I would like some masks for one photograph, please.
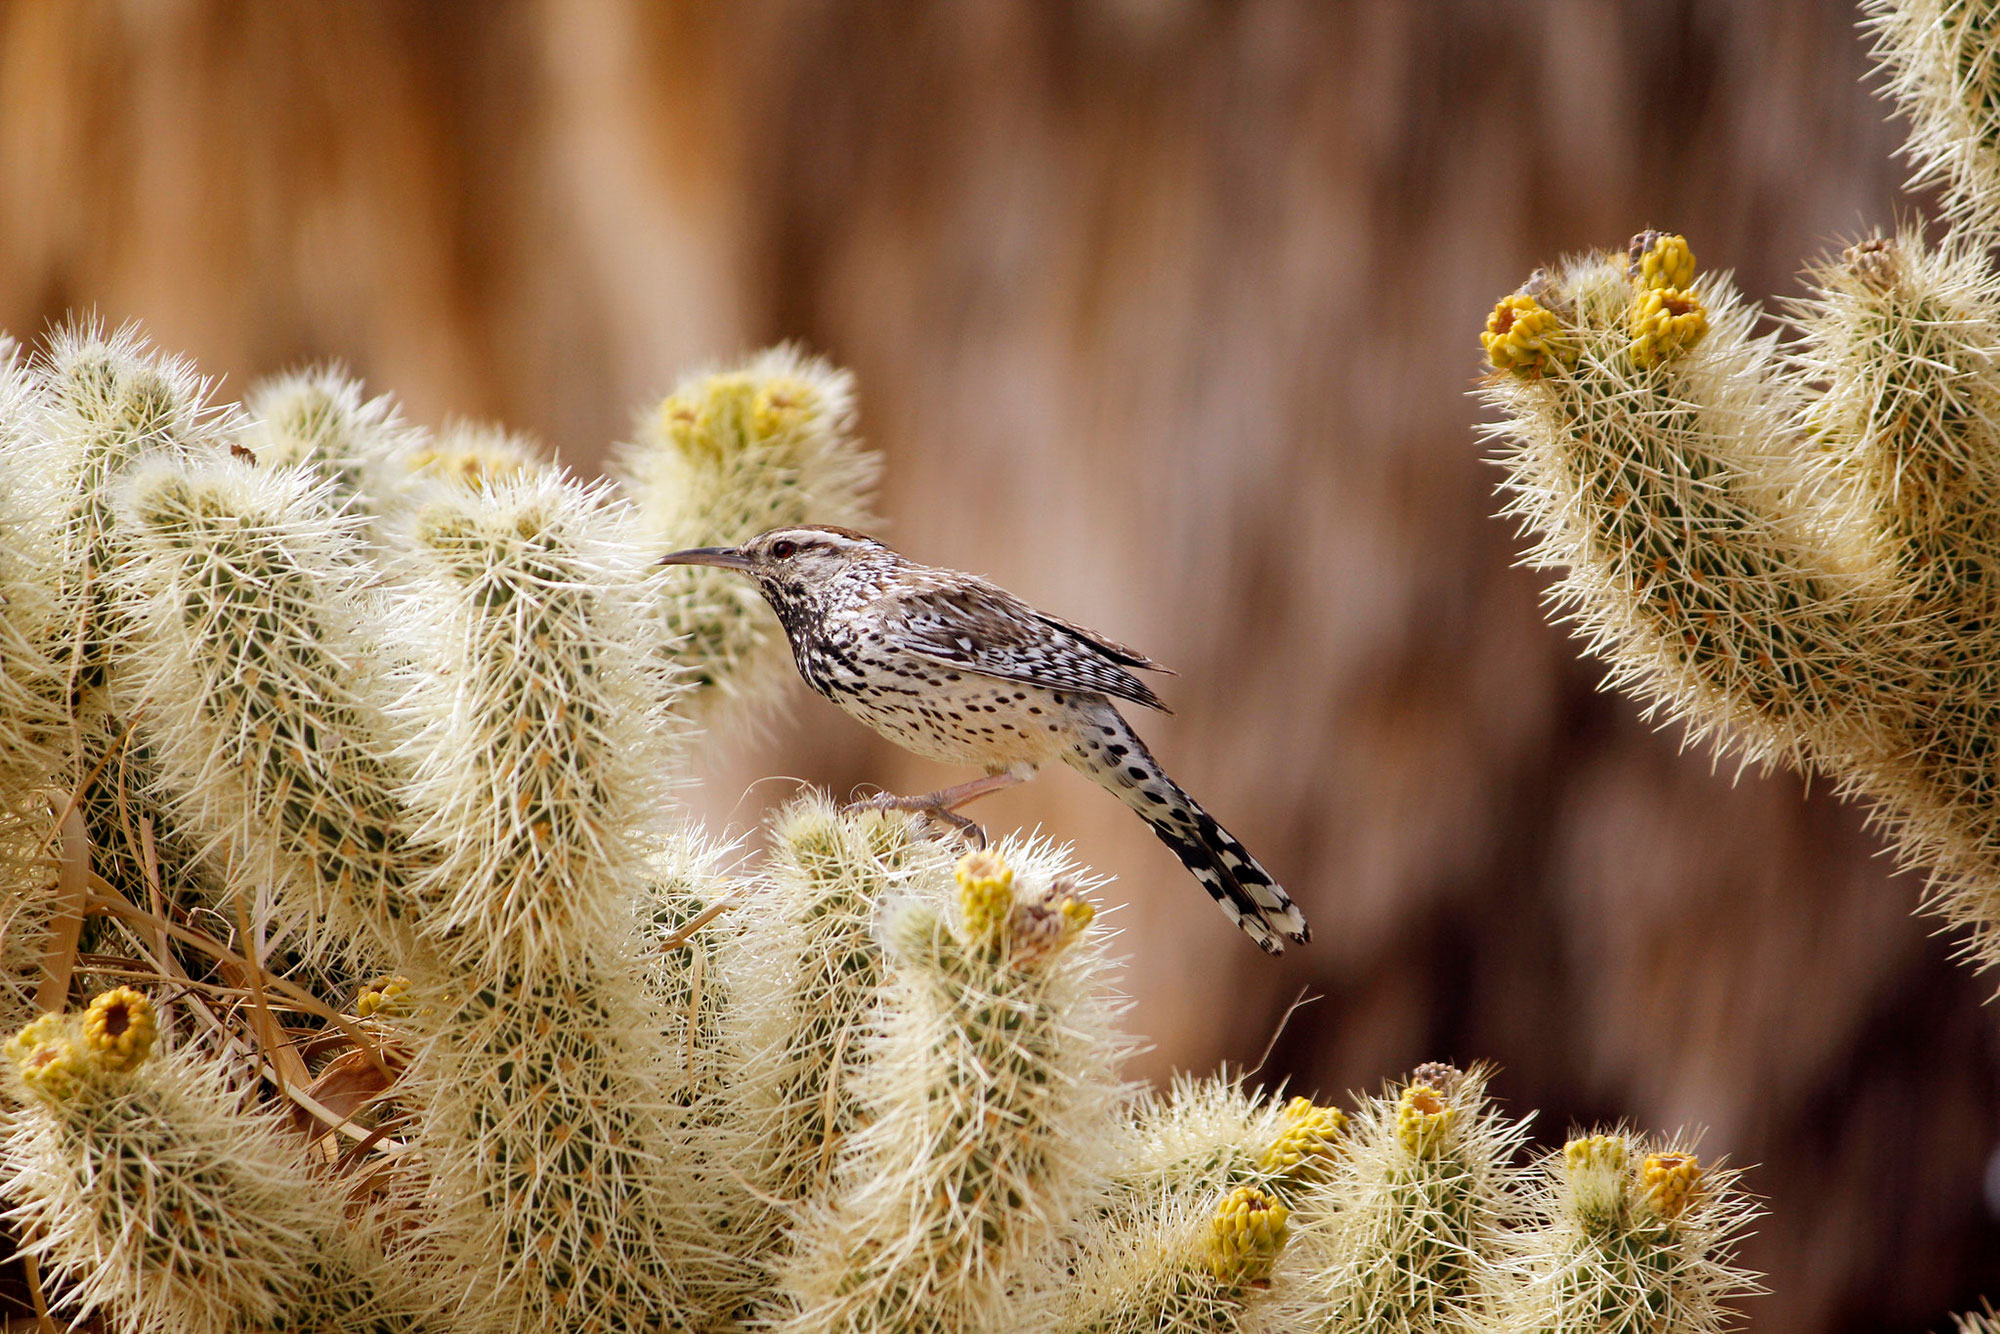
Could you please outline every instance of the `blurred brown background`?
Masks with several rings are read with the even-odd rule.
[[[1475,437],[1476,331],[1489,304],[1544,259],[1654,225],[1686,231],[1704,265],[1734,268],[1754,295],[1794,294],[1799,260],[1911,207],[1848,3],[1380,3],[974,0],[957,3],[61,3],[15,0],[0,10],[0,325],[29,336],[70,308],[137,320],[238,392],[249,377],[311,358],[342,358],[422,422],[481,416],[537,432],[584,468],[685,365],[794,337],[858,372],[867,436],[888,456],[887,533],[918,559],[973,569],[1176,665],[1175,718],[1146,720],[1161,756],[1294,888],[1318,938],[1274,965],[1244,943],[1137,821],[1066,772],[988,806],[988,824],[1041,823],[1118,881],[1145,1075],[1258,1059],[1288,1004],[1308,992],[1266,1068],[1305,1089],[1362,1087],[1430,1057],[1499,1061],[1498,1089],[1554,1142],[1571,1123],[1628,1116],[1648,1128],[1700,1123],[1773,1208],[1747,1252],[1774,1290],[1749,1308],[1759,1330],[1926,1329],[2000,1285],[2000,1237],[1981,1190],[2000,1112],[1993,984],[1953,965],[1854,813],[1784,777],[1737,776],[1644,722],[1542,617]],[[765,774],[915,791],[942,779],[800,692],[797,710],[755,743],[722,743],[706,763],[710,814],[745,824],[788,789]]]

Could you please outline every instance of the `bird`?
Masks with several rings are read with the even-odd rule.
[[[876,807],[929,812],[977,832],[956,809],[978,797],[1030,778],[1044,764],[1059,759],[1109,791],[1139,815],[1240,928],[1269,955],[1311,938],[1305,918],[1287,893],[1242,845],[1170,778],[1117,708],[1118,701],[1165,712],[1167,707],[1134,670],[1166,672],[1158,663],[1108,637],[1047,613],[978,576],[915,563],[869,535],[844,527],[807,525],[772,528],[737,546],[695,548],[669,553],[658,564],[728,569],[751,577],[787,635],[799,673],[810,687],[859,721],[911,752],[946,763],[982,768],[986,776],[920,796],[875,798]]]

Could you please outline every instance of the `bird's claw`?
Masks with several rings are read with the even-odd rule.
[[[900,796],[884,793],[846,803],[841,809],[845,811],[903,811],[918,815],[947,826],[977,849],[984,849],[988,842],[982,826],[952,809],[944,794],[927,794],[919,796]]]

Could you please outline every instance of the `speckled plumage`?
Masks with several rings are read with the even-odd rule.
[[[831,527],[788,527],[767,532],[738,548],[674,553],[666,562],[716,565],[751,574],[787,632],[800,673],[813,688],[859,720],[916,754],[1019,779],[1058,758],[1115,794],[1143,818],[1241,928],[1265,951],[1280,954],[1284,939],[1310,939],[1303,916],[1283,890],[1245,849],[1169,778],[1114,705],[1116,699],[1164,710],[1164,705],[1132,669],[1163,670],[1139,653],[1080,626],[1043,613],[976,576],[914,564],[866,534]]]

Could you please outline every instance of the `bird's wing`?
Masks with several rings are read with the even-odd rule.
[[[1133,649],[1092,630],[1048,613],[1029,608],[1030,614],[1045,624],[1085,642],[1102,652],[1104,656],[1121,665],[1171,675],[1177,673]]]
[[[1165,705],[1126,665],[1154,668],[1143,655],[1069,623],[1041,613],[995,586],[963,576],[948,586],[900,590],[885,612],[900,623],[897,638],[906,649],[922,657],[981,675],[1058,690],[1108,695],[1168,713]]]

